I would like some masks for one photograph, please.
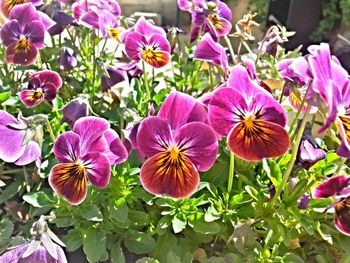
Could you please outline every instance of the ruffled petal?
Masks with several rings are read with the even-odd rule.
[[[22,31],[18,22],[19,21],[13,20],[12,21],[8,21],[6,24],[1,27],[0,35],[1,39],[3,45],[8,46],[18,40],[19,36],[22,32]]]
[[[23,26],[32,21],[36,20],[41,21],[40,16],[34,6],[30,3],[24,3],[26,4],[22,4],[14,6],[9,14],[9,20],[17,20],[20,25]]]
[[[197,189],[199,182],[199,174],[189,159],[184,154],[178,153],[175,157],[169,152],[163,152],[155,155],[146,161],[141,168],[140,177],[141,182],[144,188],[149,192],[156,195],[166,194],[167,195],[174,198],[184,198],[190,196]]]
[[[32,65],[37,58],[38,54],[37,48],[30,42],[29,41],[25,48],[18,48],[18,42],[14,42],[16,43],[13,43],[7,47],[5,56],[8,63],[11,64],[19,64],[25,66]]]
[[[154,34],[160,34],[166,37],[166,35],[165,31],[161,28],[156,26],[150,22],[145,19],[144,17],[140,17],[135,25],[135,31],[138,32],[143,35],[147,38],[152,36]]]
[[[335,220],[335,225],[338,230],[344,234],[349,236],[350,234],[350,200],[348,197],[340,202],[335,206],[335,213],[336,211]]]
[[[41,156],[41,151],[40,147],[37,142],[31,141],[26,145],[23,155],[14,163],[17,165],[21,166],[26,165],[35,161],[39,160]]]
[[[73,130],[76,133],[80,136],[81,155],[85,155],[90,152],[103,152],[108,148],[107,143],[103,135],[110,127],[108,121],[102,118],[89,116],[87,117],[83,117],[77,120],[74,125]]]
[[[25,106],[29,107],[33,107],[41,103],[44,99],[44,95],[41,91],[31,90],[23,90],[19,93],[19,97],[21,101]]]
[[[71,131],[69,131],[61,134],[56,140],[54,144],[53,150],[56,158],[59,162],[67,163],[74,162],[78,160],[80,156],[80,136],[75,133]]]
[[[336,196],[342,192],[342,190],[348,186],[350,181],[350,177],[344,176],[336,176],[326,180],[314,188],[313,187],[312,194],[313,198],[325,198],[333,196]]]
[[[104,188],[108,185],[111,171],[110,170],[110,163],[107,157],[103,154],[95,152],[86,155],[82,158],[84,165],[85,169],[86,167],[87,176],[89,180],[95,187],[100,188]]]
[[[50,83],[54,85],[57,89],[61,87],[62,85],[62,79],[58,73],[54,71],[48,70],[44,70],[39,72],[38,72],[31,75],[29,79],[29,82],[35,79],[39,79],[41,84],[44,85],[47,83]]]
[[[199,171],[206,171],[211,168],[217,158],[218,148],[217,136],[213,129],[209,125],[199,122],[193,122],[183,126],[179,131],[175,139],[177,145],[180,150],[195,166]]]
[[[270,122],[256,120],[251,121],[243,121],[233,128],[229,134],[227,140],[228,148],[239,157],[247,161],[260,161],[265,158],[269,158],[281,156],[288,151],[290,144],[289,136],[285,129],[279,125]]]
[[[158,117],[151,116],[145,119],[140,123],[137,134],[137,147],[148,157],[150,157],[169,148],[173,144],[173,139],[170,127],[167,121]]]
[[[125,50],[127,54],[132,60],[139,61],[140,59],[139,55],[142,50],[142,47],[147,44],[147,42],[144,36],[141,34],[137,32],[131,32],[127,34],[127,35],[124,42],[125,46]]]
[[[231,88],[224,87],[217,90],[214,94],[210,101],[209,106],[209,115],[210,121],[213,127],[217,133],[223,136],[227,136],[231,130],[245,115],[248,107],[244,98],[239,92]]]
[[[69,163],[55,165],[51,170],[49,178],[49,183],[53,190],[58,194],[64,197],[67,201],[69,203],[73,205],[77,205],[83,202],[86,197],[87,193],[87,187],[86,170],[81,164]]]
[[[178,92],[172,92],[165,100],[162,105],[157,116],[166,120],[167,120],[173,130],[177,130],[187,123],[196,121],[201,122],[208,123],[208,115],[203,105],[198,102],[192,97],[184,93]]]
[[[169,63],[170,59],[170,53],[169,53],[165,51],[157,50],[145,50],[140,53],[140,57],[143,61],[156,68],[160,68],[163,67]]]
[[[108,151],[104,153],[108,158],[111,164],[118,164],[122,163],[127,160],[128,156],[128,152],[118,135],[114,130],[110,129],[105,132],[104,136],[106,139],[109,146],[109,150]]]

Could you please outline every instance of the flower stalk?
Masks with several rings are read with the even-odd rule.
[[[228,182],[227,191],[229,195],[232,189],[233,184],[234,170],[234,161],[235,157],[233,152],[230,151],[230,160],[229,173]]]

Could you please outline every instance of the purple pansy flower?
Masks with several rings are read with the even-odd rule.
[[[312,194],[313,198],[323,198],[334,197],[338,200],[333,205],[335,209],[335,225],[338,230],[346,235],[350,235],[350,185],[349,187],[350,181],[350,177],[346,176],[336,176],[326,180],[313,189]]]
[[[59,74],[53,71],[45,70],[31,75],[28,83],[28,87],[20,92],[19,96],[22,103],[28,107],[32,107],[38,105],[44,100],[50,103],[56,98],[57,92],[62,86],[62,80]]]
[[[63,250],[60,246],[52,242],[52,248],[56,253],[56,258],[53,257],[48,251],[43,244],[39,243],[35,250],[29,255],[26,255],[30,243],[27,242],[3,254],[0,258],[0,262],[3,263],[59,263],[67,263],[67,260]]]
[[[8,17],[10,12],[16,5],[30,3],[34,5],[35,6],[40,6],[43,2],[43,0],[1,0],[1,10],[2,14],[3,14],[7,17]]]
[[[42,49],[44,46],[45,31],[52,27],[55,23],[45,14],[36,10],[34,6],[30,3],[28,4],[16,5],[11,11],[9,15],[9,21],[1,28],[0,35],[2,42],[6,47],[6,59],[8,63],[13,64],[30,65],[36,60],[38,53],[38,49]]]
[[[79,97],[79,98],[73,100],[69,102],[66,106],[59,110],[64,115],[61,121],[64,122],[68,123],[72,128],[74,124],[80,118],[88,116],[90,106],[89,105],[88,99],[83,97]]]
[[[31,127],[29,121],[21,115],[17,119],[12,116],[4,111],[0,111],[0,159],[6,162],[10,163],[14,163],[17,165],[26,165],[34,161],[40,161],[41,153],[41,148],[37,141],[35,141],[36,137],[40,135],[41,126],[35,126]]]
[[[218,144],[216,135],[214,131],[208,124],[208,118],[204,106],[188,95],[178,92],[173,92],[167,97],[159,111],[158,115],[148,117],[141,122],[138,128],[137,137],[137,148],[148,158],[141,168],[140,177],[141,182],[145,189],[151,193],[158,195],[165,194],[174,198],[184,198],[190,196],[197,188],[200,180],[198,171],[207,171],[215,162],[218,150]]]
[[[215,65],[219,65],[223,68],[225,75],[227,74],[228,60],[224,47],[214,41],[209,33],[206,33],[201,39],[197,46],[194,54],[194,58],[200,60],[206,61],[214,64]]]
[[[131,63],[116,67],[115,68],[109,67],[107,69],[108,77],[104,75],[101,79],[102,83],[102,91],[106,92],[106,91],[110,90],[113,86],[121,82],[126,81],[131,81],[132,78],[136,78],[140,77],[143,73],[143,72],[138,66],[136,63]]]
[[[68,47],[63,47],[61,50],[60,58],[59,61],[60,69],[67,71],[71,70],[77,66],[78,62],[76,55],[73,49],[72,49]]]
[[[130,31],[126,34],[124,42],[127,55],[134,61],[138,61],[142,60],[155,68],[159,68],[167,65],[170,60],[170,56],[171,48],[169,43],[166,37],[165,31],[161,28],[154,25],[143,17],[141,17],[137,22],[134,27],[133,31]]]
[[[227,136],[227,142],[229,149],[239,157],[248,161],[260,161],[264,158],[277,157],[285,153],[288,149],[290,144],[288,134],[284,128],[287,122],[286,114],[283,108],[268,92],[252,81],[245,67],[238,65],[232,68],[227,84],[221,87],[214,92],[209,102],[209,115],[211,124],[218,134],[222,136]]]
[[[54,166],[51,170],[49,178],[50,185],[56,193],[62,196],[71,204],[76,205],[81,203],[85,199],[87,192],[87,181],[89,180],[91,184],[98,188],[104,188],[108,185],[110,177],[110,166],[114,164],[118,164],[126,161],[128,154],[126,149],[116,133],[110,127],[108,122],[102,118],[94,117],[83,117],[76,121],[73,127],[72,131],[65,132],[58,137],[54,145],[54,153],[56,158],[60,163]]]
[[[191,9],[192,19],[193,25],[191,33],[191,42],[198,38],[199,33],[202,29],[203,32],[209,32],[212,37],[215,41],[218,41],[220,37],[228,35],[231,30],[232,26],[230,22],[232,19],[232,13],[229,7],[224,3],[219,0],[213,0],[211,1],[205,0],[194,1],[194,8]]]
[[[326,158],[327,154],[326,150],[322,149],[318,144],[314,137],[312,136],[311,131],[311,125],[308,123],[304,131],[300,144],[298,152],[297,157],[296,163],[301,165],[304,168],[308,170],[308,169],[319,161]]]

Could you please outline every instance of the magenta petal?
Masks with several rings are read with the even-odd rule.
[[[40,21],[44,27],[46,31],[53,27],[55,24],[56,26],[56,22],[53,20],[46,14],[40,11],[38,11],[38,14],[40,18]]]
[[[23,154],[25,150],[25,146],[23,146],[23,142],[26,134],[26,130],[15,129],[8,126],[11,125],[18,125],[19,123],[14,117],[4,111],[0,111],[0,136],[1,140],[0,141],[0,159],[6,162],[14,162],[20,158]]]
[[[350,177],[344,176],[336,176],[326,180],[317,186],[312,190],[312,194],[313,198],[325,198],[338,195],[343,189],[349,185],[349,183]]]
[[[208,115],[203,105],[202,105],[189,95],[179,92],[172,92],[165,100],[162,106],[159,111],[158,116],[159,117],[167,120],[173,130],[177,130],[187,123],[196,121],[208,123]]]
[[[336,154],[337,153],[340,156],[346,158],[350,158],[350,149],[348,149],[344,140],[343,139],[341,144],[337,150]]]
[[[97,117],[93,117],[89,116],[90,117],[84,117],[77,120],[74,125],[73,131],[79,135],[81,139],[81,155],[83,155],[93,151],[99,152],[107,146],[106,140],[102,136],[110,127],[109,123],[105,119]]]
[[[86,26],[94,29],[98,29],[99,27],[99,18],[98,14],[94,11],[87,11],[80,19],[81,23]]]
[[[146,44],[147,43],[145,37],[139,33],[137,32],[131,32],[126,36],[125,43],[125,49],[127,54],[132,60],[139,61],[140,59],[139,55],[142,50],[142,46]]]
[[[19,64],[25,66],[27,66],[33,64],[36,59],[38,55],[38,51],[36,47],[32,44],[31,43],[27,50],[16,50],[16,46],[17,42],[13,43],[7,47],[5,56],[8,63],[11,64]]]
[[[39,21],[33,21],[29,23],[24,27],[23,34],[27,36],[28,40],[37,48],[39,49],[44,47],[45,30],[43,24]]]
[[[241,120],[240,117],[246,115],[244,114],[248,109],[248,107],[245,100],[242,95],[238,91],[231,88],[224,87],[217,90],[214,94],[209,104],[209,115],[210,121],[212,125],[216,132],[223,136],[227,136],[233,127]]]
[[[178,131],[175,140],[179,148],[191,161],[194,164],[198,171],[206,171],[211,168],[217,157],[218,149],[218,144],[216,134],[212,128],[208,125],[200,122],[192,122],[185,125]]]
[[[230,22],[224,18],[220,18],[215,22],[220,25],[219,26],[215,26],[215,24],[210,24],[210,29],[214,31],[215,33],[215,35],[219,36],[219,37],[228,35],[230,32],[232,28],[232,26]]]
[[[119,164],[126,161],[128,157],[128,152],[118,135],[114,130],[110,129],[104,133],[104,137],[105,137],[109,146],[109,150],[104,153],[108,158],[112,166],[114,164]]]
[[[169,148],[170,145],[173,145],[173,139],[170,127],[167,121],[158,117],[151,116],[143,120],[140,124],[137,135],[137,145],[140,150],[148,157],[150,157]]]
[[[2,27],[0,33],[1,40],[3,45],[8,46],[18,40],[18,35],[22,33],[22,31],[19,24],[16,20],[11,20],[13,21],[9,21],[4,25]]]
[[[161,28],[156,26],[150,22],[145,19],[144,17],[140,17],[135,25],[135,31],[138,32],[143,35],[147,38],[151,37],[154,34],[160,34],[166,37],[166,35],[165,31]]]
[[[188,0],[178,0],[177,3],[179,8],[185,11],[189,11],[191,9],[193,4],[192,5],[192,1]]]
[[[9,15],[9,20],[17,20],[20,25],[25,25],[30,22],[36,20],[41,21],[40,15],[39,15],[37,10],[35,8],[31,3],[25,3],[27,4],[22,4],[14,6]]]
[[[57,92],[57,87],[55,86],[51,83],[46,83],[44,86],[44,97],[46,101],[50,103],[56,98]]]
[[[44,96],[42,95],[39,97],[35,96],[36,92],[35,90],[23,90],[19,93],[19,97],[21,101],[25,106],[29,107],[33,107],[39,104],[44,100]]]
[[[30,141],[26,146],[23,155],[14,163],[17,165],[21,166],[26,165],[30,163],[39,159],[40,159],[41,155],[41,151],[40,147],[36,142],[32,141]]]
[[[249,98],[253,97],[258,93],[263,92],[261,93],[270,94],[256,83],[250,79],[248,72],[245,67],[241,65],[237,65],[237,66],[232,67],[231,72],[229,77],[227,86],[231,87],[235,89],[241,93],[246,99]]]
[[[169,42],[166,37],[163,36],[163,35],[156,33],[158,34],[153,34],[149,40],[147,40],[148,44],[153,47],[157,49],[155,50],[159,50],[164,51],[169,53],[171,52],[171,48]]]
[[[46,83],[50,83],[54,85],[57,89],[61,87],[62,85],[62,79],[58,73],[54,71],[48,70],[44,70],[39,72],[38,72],[31,75],[29,79],[29,81],[31,81],[36,78],[38,78],[39,79],[41,84],[43,85]]]
[[[207,15],[204,13],[200,11],[194,10],[196,11],[192,11],[192,21],[195,27],[200,27],[204,25],[207,21]]]
[[[110,164],[108,158],[104,155],[100,153],[94,152],[93,152],[86,155],[82,158],[84,162],[84,167],[86,167],[87,171],[87,176],[89,180],[95,187],[100,188],[104,188],[108,185],[110,177]]]
[[[71,131],[69,131],[61,134],[56,140],[54,144],[53,150],[56,158],[59,162],[67,163],[72,162],[74,162],[79,158],[80,154],[80,136],[75,133]]]

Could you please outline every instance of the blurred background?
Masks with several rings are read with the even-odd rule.
[[[260,41],[267,29],[272,25],[277,24],[285,26],[290,31],[295,31],[296,33],[285,46],[287,50],[292,50],[303,44],[302,52],[306,53],[308,46],[313,43],[328,42],[330,45],[334,54],[338,57],[344,67],[350,72],[350,0],[223,0],[231,9],[233,13],[233,25],[239,20],[248,12],[257,12],[255,19],[261,26],[254,29],[255,41]],[[189,13],[180,11],[177,7],[177,0],[119,0],[123,14],[139,16],[141,12],[146,13],[161,25],[177,26],[189,32],[191,24],[191,18]]]

